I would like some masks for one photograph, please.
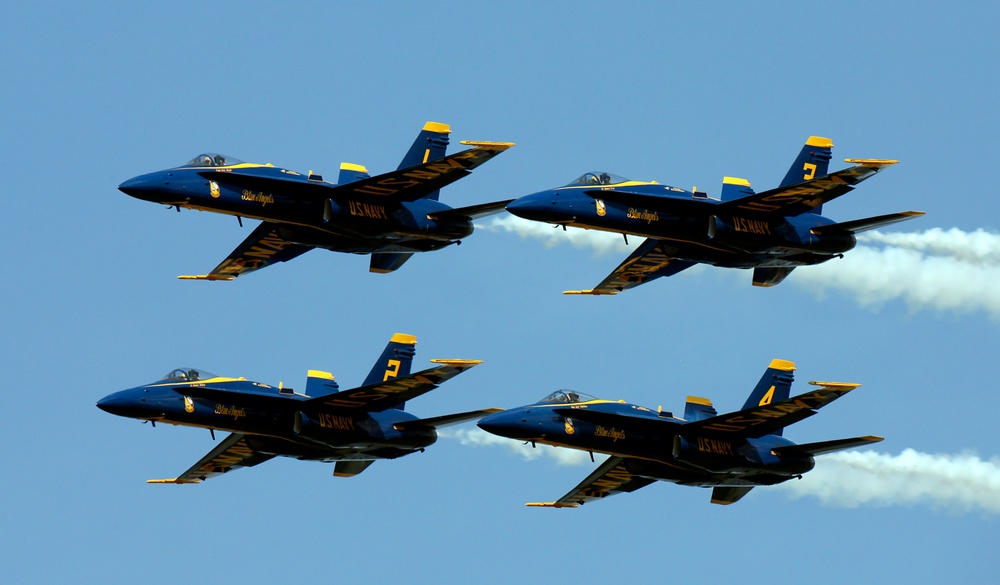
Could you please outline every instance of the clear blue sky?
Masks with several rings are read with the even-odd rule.
[[[837,221],[916,208],[928,215],[885,231],[912,233],[938,228],[996,233],[999,207],[995,193],[1000,9],[990,3],[703,3],[673,8],[656,3],[294,3],[79,4],[42,2],[9,4],[0,23],[5,284],[0,291],[0,362],[10,381],[0,419],[6,477],[0,488],[0,566],[7,582],[239,582],[586,583],[617,579],[765,583],[776,578],[816,582],[995,583],[998,509],[927,497],[886,497],[851,507],[784,489],[760,489],[730,508],[709,505],[709,491],[662,483],[579,510],[525,509],[523,502],[558,498],[588,474],[593,465],[559,466],[551,456],[527,460],[510,449],[443,438],[425,453],[374,465],[357,479],[332,478],[332,466],[281,459],[196,486],[147,486],[145,479],[179,474],[214,446],[206,431],[115,418],[93,407],[97,399],[182,365],[300,387],[309,368],[332,370],[343,388],[359,384],[388,338],[396,330],[418,336],[417,367],[431,358],[480,358],[486,363],[407,406],[419,416],[524,404],[562,387],[680,412],[686,394],[708,396],[721,411],[738,408],[772,357],[797,362],[797,392],[813,379],[859,382],[863,387],[785,433],[800,443],[874,433],[887,438],[872,450],[894,461],[906,450],[942,458],[978,455],[997,474],[997,297],[975,292],[955,308],[914,295],[902,278],[903,297],[852,294],[851,259],[797,271],[776,289],[752,289],[748,271],[693,270],[611,298],[564,297],[561,290],[595,286],[624,256],[481,229],[459,247],[415,257],[395,275],[369,275],[367,258],[317,251],[233,283],[185,282],[174,276],[209,271],[249,233],[229,217],[197,212],[176,213],[117,192],[124,179],[184,162],[203,150],[333,176],[341,160],[364,164],[374,173],[392,171],[426,120],[451,123],[453,145],[462,139],[512,141],[519,145],[443,191],[442,201],[458,206],[514,197],[562,184],[591,168],[718,193],[723,175],[746,177],[760,190],[777,184],[809,134],[833,139],[836,169],[845,157],[896,158],[902,161],[825,209]],[[972,277],[928,274],[920,286],[993,289],[997,257],[968,262]],[[843,495],[862,488],[841,477],[829,485]],[[1000,484],[987,482],[973,491],[1000,500]]]

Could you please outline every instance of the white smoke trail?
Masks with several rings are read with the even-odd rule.
[[[904,300],[912,310],[932,309],[959,312],[983,311],[1000,321],[1000,246],[1000,235],[983,231],[965,232],[957,229],[945,230],[937,228],[925,232],[887,233],[872,232],[858,239],[866,243],[847,253],[842,260],[832,260],[821,265],[797,270],[789,280],[819,292],[831,289],[841,290],[853,296],[862,306],[874,306],[896,299]]]
[[[864,306],[877,306],[888,301],[903,300],[914,311],[928,309],[961,312],[984,312],[1000,322],[1000,235],[982,229],[966,232],[956,228],[949,229],[934,228],[921,232],[870,232],[859,235],[860,245],[840,259],[798,269],[787,280],[820,293],[830,290],[843,291]],[[629,247],[616,234],[580,229],[562,230],[543,223],[508,216],[494,219],[477,227],[488,231],[517,234],[521,237],[541,240],[547,248],[566,242],[574,247],[593,250],[596,257],[612,254],[625,255],[637,246],[641,238],[631,238]]]
[[[457,440],[463,445],[478,446],[498,446],[503,447],[527,460],[533,460],[543,457],[548,457],[561,466],[578,466],[586,464],[593,465],[588,453],[571,449],[560,448],[539,444],[535,447],[516,440],[503,438],[478,429],[459,429],[455,430],[439,431],[439,436]],[[595,460],[599,463],[605,459],[605,455],[595,454]]]
[[[560,244],[567,243],[578,248],[594,250],[596,257],[602,257],[612,253],[626,256],[644,240],[640,237],[633,237],[626,246],[623,237],[619,234],[575,228],[564,230],[560,227],[540,222],[526,220],[515,216],[508,215],[503,217],[495,217],[491,221],[475,225],[476,229],[500,233],[513,233],[524,239],[535,239],[541,241],[547,249]]]
[[[933,507],[962,512],[980,511],[995,514],[1000,513],[1000,458],[985,460],[971,454],[928,454],[906,449],[896,456],[872,451],[843,452],[817,457],[817,466],[799,481],[794,480],[778,485],[796,497],[812,496],[831,506],[852,508],[864,505],[878,506],[927,504]]]

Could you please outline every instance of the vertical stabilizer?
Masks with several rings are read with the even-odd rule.
[[[724,177],[720,200],[723,202],[739,199],[754,194],[754,190],[752,189],[748,180],[742,178],[730,177]]]
[[[305,394],[310,397],[316,397],[331,394],[339,391],[339,386],[331,373],[317,370],[309,370],[307,376],[307,382]]]
[[[407,168],[445,157],[447,152],[447,147],[449,143],[450,125],[436,122],[427,122],[421,131],[411,147],[402,160],[397,170]],[[434,200],[438,200],[440,190],[436,190],[425,197]]]
[[[810,136],[779,186],[780,187],[799,183],[828,175],[829,162],[832,157],[832,150],[833,144],[830,139],[816,136]],[[822,206],[818,206],[810,212],[818,214],[822,213]]]
[[[338,185],[342,185],[358,181],[364,179],[370,178],[370,175],[367,169],[362,165],[346,162],[341,162],[338,180]]]
[[[394,378],[407,376],[410,374],[412,361],[415,354],[416,337],[407,334],[397,333],[392,336],[390,341],[367,377],[364,382],[364,386],[380,383]],[[393,408],[403,410],[405,404],[401,403]]]
[[[753,408],[787,400],[790,395],[790,390],[794,377],[794,362],[774,358],[743,406],[741,410]],[[781,435],[783,430],[779,430],[773,434]]]
[[[717,412],[713,406],[711,401],[705,398],[693,396],[688,396],[685,406],[684,417],[684,421],[691,422],[710,418],[717,415]]]

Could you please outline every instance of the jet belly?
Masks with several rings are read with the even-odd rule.
[[[399,431],[393,428],[393,423],[417,418],[404,415],[400,410],[395,413],[374,413],[339,410],[311,413],[295,412],[292,429],[295,438],[333,449],[360,450],[378,450],[385,449],[409,452],[427,447],[436,442],[437,434],[433,429]]]

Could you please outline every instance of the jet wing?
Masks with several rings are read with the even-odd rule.
[[[820,387],[810,392],[793,397],[787,400],[717,416],[685,424],[681,431],[682,435],[690,429],[702,434],[756,438],[769,434],[815,414],[821,408],[859,386],[861,384],[832,382],[809,382]]]
[[[486,415],[502,411],[504,409],[494,408],[488,408],[466,412],[403,422],[392,425],[394,429],[400,431],[406,431],[422,429],[436,429],[482,418]]]
[[[182,275],[177,278],[191,280],[232,280],[236,277],[261,269],[276,263],[290,260],[312,249],[312,247],[293,243],[282,238],[279,224],[265,221],[260,224],[228,257],[208,274],[200,275]]]
[[[511,199],[507,200],[480,204],[447,210],[428,214],[428,218],[437,221],[446,221],[454,219],[459,220],[466,219],[464,220],[476,219],[497,213],[503,211],[507,205],[515,200]]]
[[[412,399],[434,389],[447,380],[481,363],[481,360],[430,360],[442,365],[413,374],[312,399],[303,403],[303,410],[311,407],[326,406],[349,409],[357,409],[373,412],[380,412]]]
[[[846,162],[854,162],[855,166],[820,177],[799,183],[777,188],[719,204],[718,210],[732,213],[739,210],[762,213],[779,213],[786,216],[796,216],[809,211],[850,191],[859,183],[877,174],[882,168],[896,164],[897,160],[847,159]]]
[[[216,170],[200,171],[200,175],[208,179],[246,189],[309,199],[324,199],[344,196],[358,198],[384,197],[396,201],[415,201],[470,174],[472,170],[515,144],[504,142],[483,142],[461,141],[473,148],[438,159],[399,170],[341,185],[292,177],[284,178],[259,175],[249,171],[231,170],[222,171]]]
[[[571,491],[555,502],[532,502],[525,505],[533,507],[551,507],[555,508],[576,507],[602,498],[620,493],[632,492],[655,482],[655,480],[634,475],[627,470],[627,459],[616,456],[611,456],[582,482]]]
[[[826,441],[783,447],[777,447],[772,450],[773,454],[777,456],[810,455],[818,455],[855,447],[867,445],[881,442],[885,438],[877,436],[865,436],[853,438]]]
[[[814,235],[826,235],[840,233],[857,233],[873,229],[918,217],[924,215],[924,212],[914,211],[907,211],[905,212],[895,213],[844,222],[817,227],[810,230]]]
[[[232,433],[215,448],[193,466],[178,477],[169,479],[150,479],[147,483],[165,483],[182,484],[197,483],[223,474],[235,469],[254,466],[271,459],[275,455],[259,453],[250,448],[245,439],[245,435],[238,433]]]
[[[671,276],[697,263],[677,259],[664,253],[660,247],[660,241],[653,238],[648,238],[623,262],[606,278],[593,289],[564,291],[564,294],[583,294],[598,295],[607,294],[612,295],[627,289],[635,287],[660,277]]]

